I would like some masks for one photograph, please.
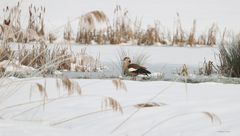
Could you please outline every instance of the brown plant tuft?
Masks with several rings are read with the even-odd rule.
[[[41,94],[42,96],[43,94],[44,98],[47,98],[48,96],[46,91],[46,87],[44,85],[37,83],[36,84],[36,85],[38,89],[38,90]]]
[[[75,90],[80,96],[82,94],[82,90],[80,86],[77,82],[73,81],[70,79],[66,77],[60,79],[56,79],[56,85],[59,90],[61,87],[62,87],[67,90],[68,94],[69,95],[70,95],[74,94]]]
[[[127,88],[125,84],[122,80],[118,79],[113,79],[112,82],[116,89],[117,90],[123,90],[127,91]]]
[[[102,107],[103,109],[106,108],[110,108],[114,111],[118,112],[123,113],[123,111],[122,107],[118,101],[110,97],[104,97],[104,99],[102,103]]]
[[[189,75],[187,66],[186,65],[185,63],[182,67],[180,72],[179,75],[185,76],[185,77]]]
[[[215,23],[213,24],[212,25],[208,31],[207,44],[207,45],[211,46],[216,45],[216,34],[218,30],[218,28],[216,24]]]
[[[195,35],[196,31],[196,20],[193,21],[193,26],[191,31],[189,35],[188,41],[187,45],[188,44],[191,46],[195,45],[196,43]]]
[[[155,102],[147,102],[149,103],[144,103],[136,104],[135,107],[137,108],[141,108],[154,107],[159,107],[163,105],[167,105],[163,103],[160,104]]]

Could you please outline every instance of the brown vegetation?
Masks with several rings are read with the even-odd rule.
[[[0,45],[0,60],[4,65],[3,67],[1,64],[0,68],[2,68],[2,72],[1,76],[3,74],[4,70],[8,65],[12,64],[17,67],[28,66],[26,67],[32,68],[38,72],[33,73],[36,74],[41,74],[45,75],[48,74],[52,74],[57,70],[61,71],[66,70],[70,71],[91,72],[89,71],[96,72],[104,68],[100,62],[99,57],[95,58],[86,53],[86,49],[82,49],[79,53],[74,53],[68,48],[67,47],[61,48],[61,46],[54,46],[53,49],[49,48],[44,42],[42,43],[35,43],[30,49],[25,45],[19,45],[17,51],[14,50],[7,44]]]
[[[219,56],[220,64],[218,67],[221,74],[225,76],[232,77],[240,77],[240,34],[239,34],[236,36],[232,36],[231,40],[229,41],[225,41],[225,32],[223,38],[223,39],[221,44],[219,48]]]
[[[88,12],[79,17],[79,27],[77,30],[77,36],[74,35],[74,30],[71,26],[71,20],[65,26],[63,34],[63,39],[70,41],[75,40],[76,43],[85,44],[90,44],[94,43],[101,44],[115,44],[130,43],[140,45],[152,45],[156,44],[165,45],[172,45],[183,46],[188,45],[192,46],[199,45],[207,45],[211,46],[216,45],[217,40],[216,35],[218,31],[218,28],[216,24],[214,24],[209,28],[207,33],[199,34],[197,38],[196,29],[196,20],[193,21],[193,25],[190,31],[184,30],[181,23],[180,15],[177,12],[177,17],[176,26],[172,33],[164,31],[163,32],[164,28],[160,28],[160,24],[155,22],[155,25],[150,25],[147,29],[143,29],[141,20],[136,18],[134,22],[128,15],[128,10],[124,9],[119,5],[117,5],[114,10],[114,19],[110,22],[106,14],[102,11],[96,10]],[[52,32],[46,34],[44,27],[45,27],[44,17],[46,11],[45,7],[37,7],[33,5],[29,5],[29,12],[28,25],[26,29],[22,28],[20,20],[21,15],[20,2],[16,6],[12,7],[8,7],[4,8],[4,12],[5,16],[4,20],[2,24],[0,22],[0,37],[3,41],[20,42],[26,43],[34,41],[48,41],[52,43],[57,39],[56,35]]]

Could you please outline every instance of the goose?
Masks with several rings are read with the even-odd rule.
[[[131,59],[129,57],[125,57],[123,60],[123,69],[124,75],[129,76],[136,77],[138,75],[147,75],[147,76],[152,73],[149,71],[144,67],[137,64],[131,63]]]

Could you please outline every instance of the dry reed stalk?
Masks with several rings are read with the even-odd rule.
[[[142,34],[142,30],[143,31],[141,27],[142,27],[142,19],[135,18],[134,24],[133,27],[133,31],[134,35],[133,33],[133,39],[135,40],[138,39],[136,40],[141,41]],[[137,43],[139,45],[142,43]]]
[[[43,95],[43,109],[45,109],[46,101],[48,98],[47,92],[46,89],[46,81],[45,79],[45,84],[44,85],[37,83],[36,84],[37,87],[39,92],[40,92],[41,95]]]
[[[62,84],[68,92],[68,96],[69,95],[73,94],[74,90],[73,91],[74,87],[73,89],[73,84],[70,79],[65,77],[65,78],[62,79]]]
[[[85,14],[81,16],[81,20],[82,22],[80,23],[84,23],[82,25],[90,26],[88,27],[91,29],[95,27],[95,23],[97,22],[98,23],[105,22],[109,19],[108,18],[104,12],[102,11],[94,10],[96,11],[92,11]]]
[[[185,65],[187,64],[184,64],[181,69],[180,73],[179,74],[185,77],[189,75],[187,66]]]
[[[15,52],[7,45],[3,45],[5,44],[1,45],[0,46],[0,62],[2,62],[4,60],[11,60],[12,56],[16,55],[15,54]]]
[[[189,35],[188,41],[187,45],[188,44],[191,46],[195,45],[196,43],[195,35],[196,31],[196,20],[193,21],[193,26],[191,31]]]
[[[207,38],[206,34],[201,34],[198,38],[197,44],[202,45],[206,45],[207,43]]]
[[[4,41],[9,41],[14,42],[12,41],[17,41],[19,37],[19,32],[21,28],[20,17],[21,13],[20,6],[20,2],[18,2],[17,5],[10,8],[7,5],[7,7],[3,9],[4,14],[4,18],[3,25],[1,25],[2,36]]]
[[[100,37],[105,37],[101,31],[104,31],[102,30],[97,30],[97,24],[101,24],[106,23],[107,25],[108,19],[108,18],[104,12],[102,11],[95,10],[87,13],[81,16],[79,22],[79,29],[77,33],[76,42],[78,43],[85,44],[89,44],[93,41],[97,41],[99,43],[105,43],[107,42],[103,40],[106,38],[102,38]]]
[[[70,19],[64,29],[64,39],[68,41],[74,40],[73,39],[73,30],[71,26]]]
[[[38,89],[38,90],[41,94],[42,95],[46,98],[48,97],[46,90],[46,87],[45,86],[38,83],[36,83],[36,85]]]
[[[176,45],[174,44],[181,46],[183,46],[186,42],[187,41],[185,35],[184,31],[182,27],[181,21],[179,13],[177,13],[177,22],[176,26],[177,24],[175,35],[174,33],[173,38],[172,45]]]
[[[116,89],[117,90],[122,90],[127,91],[127,89],[126,85],[122,80],[118,79],[113,79],[112,82]]]
[[[113,24],[111,28],[109,29],[110,31],[110,37],[109,35],[110,44],[115,44],[126,43],[134,38],[134,33],[132,29],[132,24],[130,18],[128,16],[128,12],[125,8],[125,10],[122,10],[121,6],[117,5],[114,10],[114,15],[115,15],[113,20]]]
[[[217,68],[213,65],[213,61],[208,60],[210,61],[207,62],[206,60],[204,60],[203,65],[199,70],[199,74],[202,75],[210,75],[214,72],[213,69],[213,68],[217,70]]]
[[[149,26],[146,31],[142,31],[138,38],[138,44],[141,45],[141,44],[146,45],[151,45],[160,43],[161,44],[167,44],[167,41],[166,41],[164,33],[160,31],[160,22],[158,22],[156,21],[154,25],[155,26]]]
[[[44,19],[45,11],[46,11],[45,7],[43,7],[41,6],[40,8],[32,5],[32,3],[29,7],[29,14],[28,29],[33,30],[39,35],[37,36],[43,36],[45,35],[44,26]]]
[[[57,38],[55,34],[54,33],[50,33],[49,32],[48,36],[47,40],[48,39],[50,43],[53,43],[56,39],[57,41]]]
[[[204,66],[205,64],[205,72],[208,76],[209,75],[213,73],[213,62],[212,61],[208,61],[208,63],[205,62]]]
[[[142,41],[139,43],[146,45],[152,45],[159,41],[160,38],[155,36],[159,35],[158,34],[156,30],[156,28],[150,27],[150,29],[149,27],[144,35],[142,39],[141,37]]]
[[[60,79],[56,79],[56,85],[59,90],[62,86],[66,91],[67,89],[68,95],[70,95],[74,94],[75,90],[80,96],[82,94],[82,90],[80,86],[77,82],[73,81],[70,79],[66,77]]]
[[[212,25],[209,29],[208,31],[207,44],[207,45],[211,46],[216,45],[216,34],[218,30],[218,28],[216,24],[215,23],[213,24]]]
[[[103,109],[108,108],[110,108],[114,111],[118,112],[123,113],[123,111],[122,107],[118,101],[110,97],[104,97],[104,99],[102,103],[102,107]]]

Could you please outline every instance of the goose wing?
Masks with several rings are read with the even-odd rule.
[[[129,64],[128,66],[128,70],[131,72],[138,71],[136,70],[142,69],[146,69],[146,68],[141,66],[137,64]]]

